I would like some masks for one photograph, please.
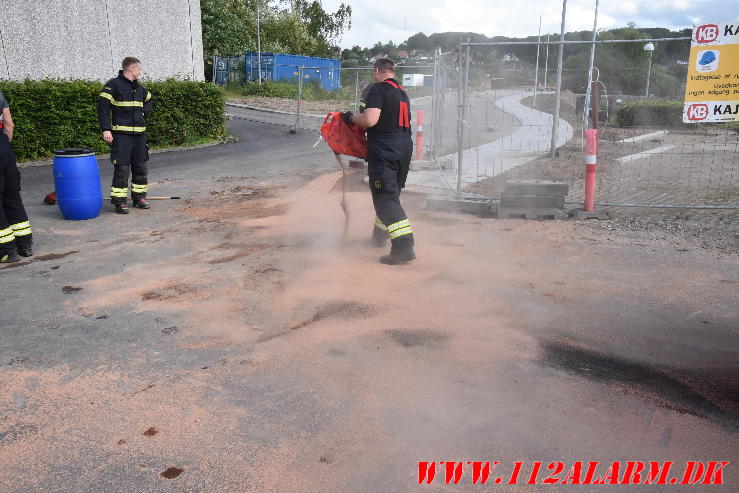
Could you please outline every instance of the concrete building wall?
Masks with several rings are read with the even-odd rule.
[[[157,80],[172,77],[187,79],[203,80],[202,36],[199,0],[0,0],[0,40],[2,47],[0,54],[0,79],[13,80],[54,78],[69,79],[106,80],[116,75],[125,56],[134,56],[142,60],[143,80]]]

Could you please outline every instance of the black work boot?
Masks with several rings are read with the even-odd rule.
[[[373,229],[372,234],[370,240],[370,245],[377,247],[385,247],[388,239],[389,239],[389,235],[387,231],[379,228],[375,226]]]
[[[0,252],[0,263],[12,263],[20,261],[21,259],[16,250],[15,249],[8,251]]]
[[[134,205],[136,208],[143,209],[150,209],[150,205],[144,198],[140,198],[134,201]]]
[[[397,265],[404,264],[415,259],[416,258],[413,247],[413,238],[402,237],[392,242],[391,251],[389,255],[384,256],[379,259],[381,263],[389,265]]]
[[[17,245],[17,254],[23,257],[31,257],[33,254],[32,248],[32,244],[29,244],[25,245]]]
[[[115,212],[118,214],[129,214],[130,211],[126,203],[118,203],[113,205],[115,205]]]

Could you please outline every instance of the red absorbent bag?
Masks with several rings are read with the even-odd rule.
[[[365,133],[365,129],[354,124],[348,125],[342,120],[340,112],[332,112],[327,115],[320,129],[322,137],[335,153],[364,159],[367,155],[367,145]]]

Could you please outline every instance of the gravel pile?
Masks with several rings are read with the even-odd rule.
[[[582,231],[597,232],[604,234],[613,239],[633,240],[632,243],[642,241],[659,245],[666,248],[674,247],[677,251],[684,251],[700,249],[722,254],[739,255],[739,228],[729,225],[722,227],[686,220],[680,216],[654,215],[643,216],[620,216],[610,220],[589,220],[576,222],[576,228]]]

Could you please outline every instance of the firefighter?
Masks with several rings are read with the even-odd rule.
[[[146,136],[146,124],[145,119],[152,107],[152,96],[138,81],[141,71],[141,61],[133,57],[125,57],[122,62],[122,69],[117,76],[106,83],[98,99],[98,114],[103,140],[111,145],[111,161],[114,166],[114,172],[111,189],[111,202],[115,207],[115,213],[128,214],[127,197],[129,172],[131,172],[131,196],[134,207],[141,209],[149,209],[150,205],[146,200],[147,190],[147,162],[149,158]]]
[[[0,92],[0,146],[0,264],[20,261],[20,256],[27,257],[32,256],[32,232],[26,211],[23,205],[20,193],[20,174],[17,165],[14,152],[10,144],[13,138],[14,124],[9,107],[4,95]]]
[[[377,245],[383,245],[385,238],[389,237],[391,241],[391,253],[380,258],[380,262],[391,265],[404,264],[415,259],[413,234],[407,217],[400,203],[400,191],[404,188],[412,154],[413,145],[411,135],[409,98],[395,78],[395,64],[389,59],[378,59],[374,65],[374,78],[376,83],[371,86],[366,97],[363,111],[357,115],[347,112],[342,113],[342,119],[347,123],[353,123],[367,129],[368,163],[369,183],[376,215],[372,237]]]

